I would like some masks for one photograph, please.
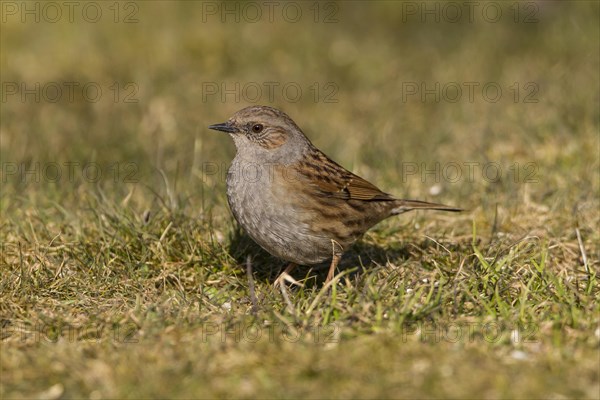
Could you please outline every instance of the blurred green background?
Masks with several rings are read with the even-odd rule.
[[[3,10],[1,67],[3,88],[0,156],[4,163],[15,163],[3,171],[3,210],[7,211],[7,194],[15,192],[35,197],[36,188],[44,188],[42,197],[68,201],[70,194],[99,185],[110,196],[125,196],[133,186],[124,178],[130,174],[145,187],[164,192],[162,169],[180,200],[204,198],[215,190],[219,195],[207,203],[223,202],[223,181],[213,175],[206,163],[225,168],[235,152],[229,138],[206,129],[207,124],[224,121],[235,111],[252,103],[279,107],[291,115],[314,143],[339,162],[398,196],[426,197],[432,185],[442,199],[472,208],[486,201],[473,193],[497,190],[508,202],[524,186],[525,164],[535,163],[535,180],[530,195],[541,201],[568,179],[579,191],[563,194],[565,202],[598,191],[598,2],[564,2],[483,3],[467,7],[455,2],[428,3],[412,2],[299,2],[285,3],[157,2],[79,3],[72,8],[7,2]],[[455,182],[426,173],[426,169],[459,162],[463,176]],[[503,179],[490,183],[481,170],[488,162],[500,163]],[[148,203],[154,195],[144,188],[134,193],[135,203]],[[466,179],[468,162],[476,163],[474,179]],[[406,174],[407,163],[419,163],[418,174]],[[102,179],[92,170],[86,170],[86,163],[98,163]],[[521,175],[515,177],[508,168],[518,163]],[[68,162],[77,163],[67,180]],[[39,175],[23,173],[26,169],[38,171]]]

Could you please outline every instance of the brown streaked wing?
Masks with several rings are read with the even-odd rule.
[[[374,185],[359,176],[352,173],[341,166],[316,149],[306,160],[296,167],[298,175],[306,179],[308,184],[313,186],[322,194],[336,198],[347,200],[396,200],[392,196],[382,191]]]

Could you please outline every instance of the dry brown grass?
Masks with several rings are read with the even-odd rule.
[[[81,94],[55,102],[14,94],[2,100],[0,131],[1,180],[0,218],[0,396],[4,398],[274,397],[347,398],[449,397],[454,398],[599,398],[599,295],[600,215],[598,2],[525,2],[538,6],[537,23],[434,23],[404,18],[399,3],[339,3],[336,24],[312,23],[310,3],[301,3],[305,18],[298,22],[223,23],[211,16],[203,23],[202,3],[139,2],[136,24],[113,23],[109,3],[101,3],[106,17],[95,25],[82,20],[34,24],[9,15],[1,27],[3,94],[10,84],[95,83],[104,91],[96,103]],[[392,193],[464,206],[470,210],[458,216],[418,213],[386,221],[367,234],[342,262],[343,274],[330,294],[323,291],[324,268],[301,269],[295,274],[306,286],[289,290],[291,309],[271,283],[283,264],[263,252],[237,230],[225,204],[223,173],[235,150],[228,138],[205,129],[250,102],[202,94],[208,86],[272,82],[297,84],[305,91],[297,103],[280,96],[258,100],[286,110],[318,146],[344,165]],[[478,95],[473,102],[402,96],[413,82],[442,86],[451,82],[498,83],[505,91],[495,104]],[[457,180],[425,173],[438,165],[443,169],[456,162],[464,175]],[[251,254],[258,310],[253,313],[245,260]],[[537,85],[536,103],[524,103],[528,82]],[[483,169],[490,165],[503,171],[502,179],[487,179]],[[323,101],[329,82],[336,84],[335,104]],[[137,86],[133,104],[125,101],[127,83]],[[90,179],[90,162],[104,173],[96,183]],[[316,82],[321,93],[316,102],[310,86]],[[511,87],[517,81],[520,92],[516,102]],[[470,180],[466,163],[476,163]],[[59,167],[63,175],[56,179],[52,169]],[[121,89],[115,102],[113,83]]]

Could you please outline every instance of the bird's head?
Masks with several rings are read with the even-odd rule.
[[[300,129],[288,115],[277,109],[266,106],[249,106],[237,112],[225,122],[208,126],[211,129],[229,133],[235,143],[238,154],[244,156],[263,157],[267,161],[271,161],[296,154],[310,143]]]

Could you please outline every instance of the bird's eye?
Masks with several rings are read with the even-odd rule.
[[[252,131],[255,133],[261,133],[264,128],[265,127],[261,124],[256,124],[252,126]]]

